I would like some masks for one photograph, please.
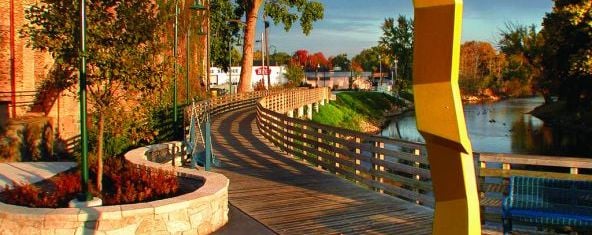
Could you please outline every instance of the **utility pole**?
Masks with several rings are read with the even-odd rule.
[[[266,58],[268,66],[267,66],[268,68],[271,63],[271,62],[269,58],[269,42],[268,44],[269,37],[268,39],[269,31],[269,23],[266,19],[266,15],[264,11],[263,17],[265,29],[264,34],[265,32],[265,44]],[[268,89],[272,88],[271,87],[270,76],[271,71],[268,72],[266,67],[265,71],[267,72]]]
[[[265,75],[266,71],[265,64],[265,40],[264,33],[261,33],[261,50],[262,56],[261,54],[262,62],[262,79],[265,80]],[[268,84],[267,89],[270,89],[270,86],[269,81],[268,79]]]
[[[176,131],[177,125],[178,116],[177,109],[177,77],[178,63],[177,59],[178,57],[177,53],[178,41],[178,17],[179,11],[178,4],[178,0],[176,0],[175,3],[175,13],[174,34],[174,46],[173,50],[174,54],[174,68],[173,101],[173,115],[174,127]],[[175,139],[177,136],[175,131],[175,133]]]

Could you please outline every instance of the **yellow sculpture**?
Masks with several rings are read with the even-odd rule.
[[[417,118],[417,126],[426,141],[436,202],[433,229],[433,234],[481,234],[479,203],[473,161],[471,144],[467,133],[458,84],[460,47],[462,16],[462,0],[414,0],[415,12],[415,26],[413,84]]]

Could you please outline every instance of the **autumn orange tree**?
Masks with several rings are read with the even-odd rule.
[[[243,52],[241,63],[242,68],[238,88],[238,92],[247,92],[251,90],[251,78],[253,62],[253,53],[257,21],[260,8],[264,8],[264,14],[272,19],[275,24],[283,24],[286,31],[290,30],[294,22],[298,20],[304,34],[308,35],[312,29],[314,22],[321,20],[324,16],[324,8],[322,3],[312,0],[300,0],[296,1],[290,0],[268,0],[264,2],[263,0],[237,0],[237,11],[238,15],[244,15],[246,19],[246,26],[244,27]]]
[[[495,89],[499,88],[501,80],[501,74],[505,64],[505,56],[499,52],[488,42],[476,41],[468,41],[461,45],[459,85],[464,94],[478,95],[488,88]]]

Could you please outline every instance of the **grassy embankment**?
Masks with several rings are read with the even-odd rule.
[[[567,131],[574,131],[574,132],[588,135],[592,135],[592,111],[585,110],[579,111],[572,111],[568,110],[565,101],[559,101],[548,104],[544,104],[534,109],[534,110],[529,113],[537,117],[542,120],[547,124],[558,127],[562,128]]]
[[[370,133],[380,132],[380,128],[384,125],[386,120],[385,116],[394,112],[404,106],[402,101],[394,97],[382,93],[370,92],[343,92],[337,94],[337,100],[329,103],[328,105],[321,106],[319,113],[314,114],[313,121],[319,123],[332,126]]]

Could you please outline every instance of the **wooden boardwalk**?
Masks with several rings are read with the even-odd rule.
[[[229,200],[233,205],[279,234],[431,234],[433,210],[368,190],[346,180],[306,165],[301,161],[286,156],[273,147],[260,135],[255,122],[255,108],[250,108],[224,114],[214,119],[212,131],[216,156],[222,160],[223,166],[215,171],[225,175],[230,179]]]

